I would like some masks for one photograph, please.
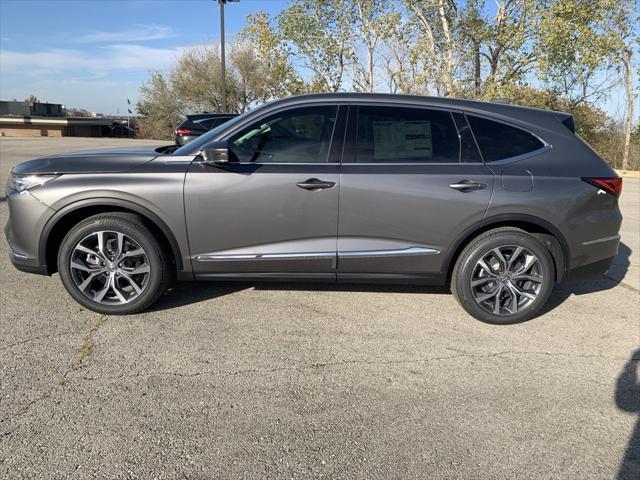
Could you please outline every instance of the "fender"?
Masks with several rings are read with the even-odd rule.
[[[184,271],[184,264],[182,258],[182,253],[173,233],[162,219],[150,210],[140,205],[130,201],[111,197],[91,197],[93,198],[76,201],[56,211],[47,222],[42,231],[39,242],[39,258],[46,259],[46,246],[51,232],[60,219],[68,214],[80,209],[93,206],[113,206],[123,208],[137,213],[147,218],[155,224],[162,232],[168,240],[174,256],[178,272]]]
[[[470,240],[479,234],[490,229],[493,226],[497,227],[507,225],[510,223],[524,222],[536,225],[550,232],[558,241],[562,254],[561,258],[556,258],[557,276],[558,281],[561,281],[566,275],[569,262],[569,246],[563,234],[553,225],[549,222],[539,217],[526,214],[501,214],[499,215],[489,216],[465,229],[450,246],[447,250],[447,255],[443,264],[443,274],[446,275],[450,272],[451,263],[455,260],[454,256],[463,244],[467,244]]]

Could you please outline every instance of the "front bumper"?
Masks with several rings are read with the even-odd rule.
[[[4,229],[4,233],[9,247],[9,259],[17,269],[27,272],[48,275],[46,260],[40,252],[40,240],[43,227],[55,211],[44,204],[28,192],[19,192],[7,190],[7,201],[9,209],[9,219]]]

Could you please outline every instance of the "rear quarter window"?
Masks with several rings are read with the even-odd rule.
[[[485,162],[491,162],[505,159],[533,152],[542,148],[544,145],[539,139],[527,131],[499,122],[467,114],[467,118],[475,137]]]

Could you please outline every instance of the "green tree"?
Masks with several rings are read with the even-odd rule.
[[[180,123],[180,119],[179,115],[180,109],[178,99],[171,85],[167,80],[164,75],[158,72],[153,72],[150,76],[149,80],[140,87],[140,98],[137,104],[137,110],[140,116],[138,120],[138,125],[140,136],[147,138],[168,139],[172,136],[176,126]]]
[[[233,58],[239,74],[243,81],[253,93],[256,100],[262,102],[272,99],[304,92],[305,88],[304,82],[294,68],[291,62],[291,57],[281,36],[272,25],[269,15],[263,11],[247,17],[247,24],[239,34],[237,52]]]
[[[326,91],[335,92],[342,88],[348,65],[353,62],[355,54],[350,44],[356,15],[354,2],[347,0],[292,0],[291,5],[277,16],[278,29],[292,57],[300,62],[299,66],[311,73],[311,78],[308,87],[310,91]]]
[[[544,0],[540,12],[535,48],[538,52],[537,61],[538,77],[552,90],[558,95],[568,98],[572,104],[579,104],[583,102],[594,102],[600,100],[612,86],[612,78],[608,73],[611,69],[615,52],[614,35],[609,29],[603,28],[610,14],[611,0]]]

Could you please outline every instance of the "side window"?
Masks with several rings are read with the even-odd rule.
[[[217,126],[217,119],[205,119],[203,120],[194,122],[202,126],[204,128],[208,130],[212,129],[213,127]]]
[[[475,116],[467,115],[467,118],[470,124],[479,147],[485,161],[490,162],[504,159],[528,153],[542,148],[544,145],[540,140],[531,134],[521,129],[498,122]]]
[[[460,159],[460,140],[450,112],[417,108],[374,106],[365,106],[358,109],[356,144],[356,163],[458,163]]]
[[[231,151],[240,162],[271,163],[323,163],[327,161],[328,152],[337,112],[337,106],[317,106],[293,109],[280,112],[262,119],[233,135],[229,141]]]
[[[481,163],[482,159],[480,155],[470,127],[463,113],[452,113],[458,132],[460,139],[461,150],[460,157],[460,161],[463,163]]]

